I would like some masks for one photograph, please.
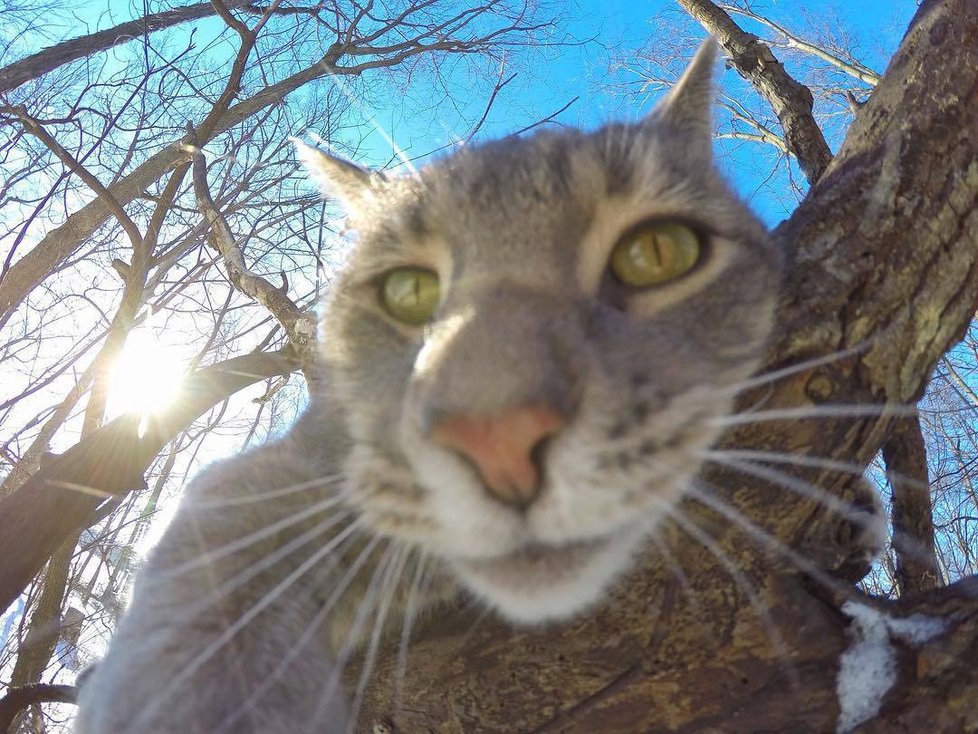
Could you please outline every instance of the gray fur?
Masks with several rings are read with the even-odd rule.
[[[327,302],[322,322],[325,387],[287,438],[209,468],[189,488],[177,516],[136,584],[133,601],[107,656],[82,690],[78,734],[212,732],[237,713],[227,732],[345,732],[347,706],[338,698],[320,705],[338,656],[358,639],[372,642],[357,616],[386,547],[412,548],[389,591],[396,618],[407,604],[420,550],[430,559],[426,601],[450,596],[456,582],[515,623],[539,623],[568,617],[598,604],[700,468],[695,454],[717,438],[711,421],[732,411],[731,387],[755,371],[764,350],[780,280],[780,260],[760,223],[730,191],[709,161],[714,45],[708,42],[668,100],[639,124],[612,124],[595,132],[551,131],[467,147],[409,177],[387,181],[310,148],[301,154],[329,194],[345,200],[358,241]],[[492,415],[512,406],[538,402],[555,406],[569,421],[542,454],[544,485],[538,501],[522,512],[493,500],[468,462],[428,438],[431,424],[450,414]],[[171,569],[338,493],[346,495],[336,506],[366,527],[338,551],[315,563],[196,671],[187,666],[258,602],[348,525],[345,518],[214,604],[202,604],[214,590],[332,515],[326,510],[244,549],[174,575]],[[683,219],[710,235],[706,261],[683,279],[640,293],[626,293],[605,274],[610,248],[627,228],[651,218]],[[398,266],[423,266],[439,273],[443,299],[432,323],[422,329],[397,324],[378,306],[376,277]],[[337,607],[312,633],[306,631],[346,569],[372,541],[376,546]],[[241,498],[325,477],[318,485],[265,502],[233,503]],[[242,707],[262,684],[271,685],[255,706]],[[304,634],[309,638],[298,655],[292,650]]]

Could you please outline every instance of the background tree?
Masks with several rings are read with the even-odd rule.
[[[978,78],[975,8],[964,0],[925,3],[886,74],[867,66],[840,24],[771,16],[749,3],[680,2],[683,11],[658,20],[654,45],[616,59],[643,95],[667,87],[707,27],[730,57],[724,80],[721,152],[753,145],[785,212],[812,193],[775,234],[794,258],[770,370],[807,363],[761,389],[768,410],[826,404],[824,419],[739,425],[725,440],[717,461],[644,565],[594,617],[547,633],[516,632],[465,612],[446,611],[427,621],[411,649],[406,678],[396,650],[380,658],[361,722],[364,731],[686,731],[831,730],[859,707],[837,692],[836,672],[865,647],[894,654],[895,685],[858,690],[858,700],[882,699],[884,711],[861,729],[960,731],[977,726],[970,661],[976,650],[974,583],[974,531],[975,341],[942,354],[966,330],[978,297],[975,263],[975,107],[964,103]],[[377,18],[372,6],[265,6],[228,2],[151,13],[121,31],[89,35],[0,69],[8,175],[1,190],[8,251],[0,285],[2,373],[10,395],[0,406],[6,467],[0,515],[0,606],[16,605],[3,620],[12,690],[0,704],[0,724],[32,701],[65,701],[63,682],[97,647],[121,607],[137,543],[197,457],[258,441],[291,419],[302,387],[285,377],[309,359],[312,304],[327,285],[339,234],[319,230],[324,208],[297,173],[284,140],[308,128],[349,154],[375,140],[369,112],[387,94],[452,87],[451,63],[470,63],[488,104],[509,81],[514,57],[526,45],[554,37],[542,9],[526,5],[425,2]],[[145,337],[146,349],[172,345],[192,367],[184,398],[147,422],[128,413],[110,421],[112,372],[127,344]],[[839,504],[852,498],[852,478],[875,459],[894,517],[893,546],[862,587],[892,601],[874,603],[855,595],[850,583],[866,570],[852,554],[853,519]],[[933,372],[918,421],[900,410],[881,416],[874,404],[915,402]],[[23,729],[51,725],[68,710],[54,707],[21,722]],[[37,18],[15,5],[8,45]],[[912,630],[890,618],[927,614]],[[481,103],[468,118],[476,130],[487,117]],[[207,18],[190,35],[176,24]],[[828,405],[869,404],[840,414]]]
[[[122,608],[136,557],[159,514],[199,459],[252,444],[288,425],[302,402],[303,384],[289,376],[309,363],[316,326],[314,310],[335,264],[337,233],[323,229],[325,204],[297,167],[289,137],[310,134],[349,156],[376,156],[378,127],[369,114],[397,89],[408,100],[422,86],[426,113],[474,125],[503,82],[552,31],[552,13],[530,0],[494,0],[480,4],[434,0],[383,7],[355,2],[262,4],[216,1],[156,11],[79,37],[77,24],[60,27],[51,18],[94,18],[90,7],[5,3],[0,52],[19,59],[0,69],[0,259],[0,425],[0,498],[4,498],[2,609],[13,608],[0,622],[0,680],[19,707],[34,700],[65,700],[65,691],[39,682],[67,682],[98,653]],[[14,727],[34,731],[57,723],[68,710],[54,707],[45,716],[35,707]],[[145,411],[186,372],[180,399],[148,417]],[[468,99],[453,99],[460,75],[465,78]],[[17,51],[55,43],[29,56]]]

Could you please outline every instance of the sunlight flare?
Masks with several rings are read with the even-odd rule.
[[[185,372],[185,364],[177,350],[160,342],[154,330],[148,325],[133,330],[111,370],[108,415],[114,417],[127,412],[140,413],[143,418],[139,429],[142,433],[148,418],[165,410],[176,400],[181,388]]]

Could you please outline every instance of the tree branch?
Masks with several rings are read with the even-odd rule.
[[[815,184],[832,160],[832,154],[812,114],[813,98],[809,90],[790,76],[768,46],[739,27],[727,13],[708,0],[678,0],[679,4],[714,36],[728,54],[737,71],[755,87],[770,103],[784,130],[785,142],[798,161],[810,184]]]
[[[25,130],[40,141],[96,194],[101,198],[123,228],[129,238],[135,253],[142,250],[143,237],[136,225],[110,190],[106,187],[89,171],[54,139],[38,121],[29,115],[24,106],[9,108],[0,108],[0,110],[14,115],[21,121]]]
[[[74,703],[77,695],[76,687],[65,685],[37,684],[22,687],[10,688],[0,701],[0,732],[7,732],[20,711],[30,706],[48,702]]]
[[[860,643],[860,629],[840,607],[855,592],[820,569],[842,569],[856,551],[858,531],[832,502],[854,500],[851,471],[792,469],[793,482],[816,493],[794,493],[789,484],[772,486],[737,471],[710,466],[701,481],[712,489],[710,507],[690,499],[656,537],[669,556],[651,548],[634,573],[615,588],[611,600],[585,618],[546,630],[515,630],[492,619],[473,628],[476,615],[441,609],[423,623],[409,652],[406,677],[395,644],[377,663],[360,712],[363,727],[388,721],[394,730],[455,734],[466,731],[598,731],[604,734],[788,731],[835,732],[840,716],[837,675],[842,654]],[[774,234],[792,261],[767,364],[769,371],[826,355],[836,357],[765,385],[761,394],[744,396],[744,406],[805,409],[824,402],[831,405],[913,403],[923,390],[936,361],[964,332],[978,304],[978,108],[970,103],[978,83],[978,6],[968,0],[923,3],[889,69],[855,122],[840,152],[799,209]],[[898,602],[858,599],[859,605],[879,610],[888,625],[917,613],[931,619],[932,638],[915,643],[887,637],[879,641],[894,654],[896,683],[878,694],[882,709],[860,732],[932,731],[946,733],[978,730],[978,680],[971,669],[978,654],[978,582],[970,580]],[[748,424],[723,437],[720,445],[811,457],[865,467],[885,441],[892,421],[883,416]],[[700,534],[710,545],[688,536],[684,525]],[[353,666],[346,679],[355,686],[359,669]]]
[[[227,222],[213,200],[208,187],[206,161],[201,150],[195,146],[187,145],[193,160],[193,181],[198,207],[209,227],[208,240],[213,248],[220,254],[227,269],[229,280],[236,289],[264,306],[282,326],[305,370],[315,361],[317,323],[315,316],[309,313],[303,313],[289,297],[286,290],[277,287],[264,278],[251,272],[248,268]]]
[[[165,445],[209,409],[242,389],[267,378],[287,374],[299,366],[291,349],[278,352],[249,354],[206,367],[187,377],[181,391],[182,399],[150,421],[148,429],[141,434],[139,430],[143,417],[137,414],[126,414],[112,421],[59,456],[48,462],[16,492],[0,501],[0,559],[0,610],[6,609],[40,570],[58,544],[82,527],[95,509],[107,498],[122,495],[144,485],[143,474]]]
[[[863,65],[848,59],[844,59],[794,34],[784,27],[746,8],[728,4],[720,4],[719,7],[726,12],[738,14],[751,19],[768,27],[785,38],[785,42],[781,45],[808,53],[824,61],[870,86],[876,86],[880,80],[880,75]]]
[[[918,418],[896,420],[882,450],[893,495],[892,502],[893,545],[896,556],[896,579],[901,595],[927,591],[942,585],[934,545],[934,530],[925,445]]]

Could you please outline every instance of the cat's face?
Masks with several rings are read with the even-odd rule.
[[[717,420],[731,413],[734,387],[758,366],[770,328],[779,282],[779,259],[760,224],[729,191],[712,168],[710,132],[712,48],[700,54],[672,96],[644,121],[634,126],[612,125],[593,133],[549,132],[467,148],[411,177],[388,181],[307,149],[303,156],[329,189],[346,200],[358,240],[347,267],[335,283],[324,315],[323,344],[332,395],[343,407],[353,446],[345,467],[354,504],[373,531],[410,542],[446,560],[462,584],[514,621],[532,622],[565,617],[596,601],[679,499],[701,466],[696,454],[717,439]]]

